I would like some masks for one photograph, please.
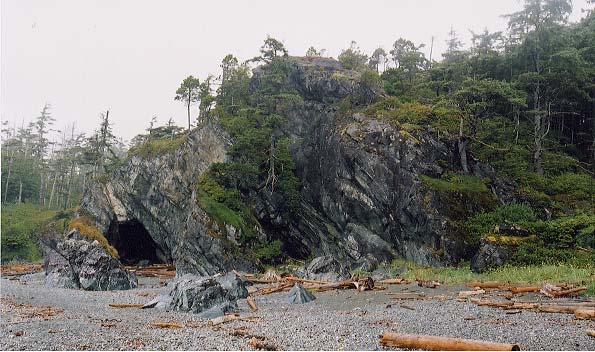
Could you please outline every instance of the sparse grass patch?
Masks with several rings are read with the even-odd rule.
[[[70,221],[68,228],[69,231],[76,228],[80,234],[92,240],[97,240],[106,250],[113,258],[118,258],[118,252],[114,247],[110,245],[108,241],[103,234],[98,228],[94,226],[89,218],[85,216],[81,216]]]
[[[447,174],[442,179],[438,179],[423,175],[421,177],[422,181],[435,190],[442,192],[450,192],[454,191],[461,192],[475,192],[473,193],[489,192],[485,182],[488,181],[475,176],[465,175]]]
[[[424,267],[401,259],[397,259],[391,263],[391,267],[395,269],[405,266],[409,269],[399,276],[409,280],[414,280],[418,278],[424,280],[433,280],[448,284],[462,284],[475,281],[496,281],[506,283],[539,285],[545,282],[555,283],[572,282],[576,282],[588,287],[586,294],[591,295],[595,295],[595,265],[552,264],[542,265],[537,265],[515,266],[509,265],[493,269],[487,272],[480,274],[475,273],[470,270],[468,263],[464,263],[458,267]]]
[[[187,135],[183,134],[172,139],[168,138],[156,139],[151,138],[139,145],[130,148],[129,153],[130,156],[139,156],[143,158],[147,158],[168,153],[173,151],[180,147],[186,139]]]

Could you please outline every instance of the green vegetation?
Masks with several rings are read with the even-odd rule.
[[[20,205],[3,205],[1,212],[2,234],[1,232],[2,262],[17,261],[35,261],[40,259],[40,252],[38,246],[38,241],[41,235],[42,229],[46,223],[52,219],[57,214],[57,210],[44,210],[40,211],[38,206],[33,204],[24,204]]]
[[[554,283],[575,282],[588,286],[587,295],[595,295],[595,277],[591,275],[595,267],[595,263],[591,262],[591,264],[584,263],[580,265],[566,264],[518,265],[516,266],[509,265],[491,270],[485,273],[479,274],[473,273],[470,269],[468,263],[463,263],[458,267],[444,267],[440,268],[432,267],[425,267],[409,262],[402,260],[394,260],[390,267],[395,270],[405,266],[409,269],[399,276],[409,280],[414,280],[418,279],[427,280],[433,280],[447,284],[462,284],[475,281],[497,281],[507,283],[530,284],[538,285],[547,282]]]
[[[432,188],[440,192],[452,192],[475,193],[487,192],[489,191],[485,183],[489,184],[489,180],[483,180],[475,176],[466,175],[447,174],[440,179],[437,179],[426,176],[421,176],[422,181]]]
[[[92,223],[91,219],[85,216],[81,216],[71,220],[68,225],[68,230],[77,229],[80,234],[90,239],[91,241],[96,240],[102,245],[111,256],[118,258],[118,253],[116,249],[111,246],[101,231],[96,227]]]
[[[142,158],[148,158],[172,152],[179,148],[186,140],[186,135],[182,134],[175,137],[176,138],[171,138],[167,136],[159,138],[154,137],[150,137],[144,142],[138,145],[131,147],[128,152],[128,156],[139,156]]]

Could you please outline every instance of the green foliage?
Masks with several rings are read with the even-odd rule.
[[[279,240],[275,240],[267,243],[262,243],[254,249],[254,254],[256,258],[265,264],[277,264],[282,256],[282,252],[281,249],[282,245]]]
[[[539,262],[533,264],[509,265],[495,268],[484,273],[478,274],[471,271],[468,263],[463,263],[458,267],[426,267],[399,259],[393,261],[389,268],[397,269],[406,266],[409,270],[399,276],[409,280],[433,280],[448,284],[462,284],[479,281],[495,281],[516,284],[525,284],[540,285],[544,283],[578,282],[588,287],[587,293],[591,295],[595,294],[595,278],[591,274],[595,268],[592,253],[590,258],[584,257],[583,260],[552,264],[546,264]]]
[[[170,136],[154,137],[149,136],[147,140],[130,148],[128,152],[128,156],[138,156],[145,159],[169,153],[174,151],[180,147],[186,140],[187,136],[184,134],[170,139]]]
[[[41,235],[43,226],[56,215],[56,211],[52,210],[44,210],[40,211],[38,206],[30,203],[19,205],[3,205],[1,209],[1,236],[2,262],[15,261],[37,261],[40,257],[40,253],[37,242]]]
[[[440,192],[452,192],[475,193],[482,193],[490,191],[486,185],[490,183],[489,179],[482,179],[472,175],[461,175],[448,173],[444,175],[441,179],[438,179],[423,175],[421,176],[421,180],[430,187]]]
[[[490,212],[480,212],[467,219],[464,223],[464,228],[474,241],[474,243],[479,243],[479,240],[485,235],[492,232],[497,225],[500,225],[506,222],[518,225],[524,228],[528,227],[537,220],[537,218],[533,210],[529,207],[525,205],[512,203],[510,204],[503,205]]]
[[[586,214],[578,214],[580,215],[567,216],[554,220],[536,222],[534,229],[538,236],[547,246],[555,248],[573,248],[577,245],[586,246],[592,246],[595,241],[595,214],[588,215]]]
[[[519,244],[514,253],[510,264],[519,265],[572,265],[580,267],[591,266],[595,266],[595,253],[591,252],[586,252],[565,248],[554,248],[538,243],[532,243],[528,242]]]
[[[360,70],[365,68],[368,57],[357,47],[357,43],[354,41],[352,41],[350,47],[350,48],[342,51],[338,57],[338,59],[341,64],[343,68],[350,70]]]

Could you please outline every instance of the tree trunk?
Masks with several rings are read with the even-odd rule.
[[[20,205],[22,201],[22,189],[23,185],[21,177],[19,180],[19,191],[17,204]]]
[[[188,127],[188,131],[190,131],[191,125],[190,115],[190,111],[191,95],[189,90],[187,106],[187,111]]]
[[[5,190],[4,199],[5,204],[7,200],[8,191],[9,187],[9,181],[10,179],[12,166],[14,158],[14,148],[12,151],[11,159],[10,157],[9,162],[7,176]]]
[[[461,166],[465,174],[469,173],[468,163],[467,162],[466,147],[468,143],[468,141],[464,139],[463,129],[463,125],[464,121],[463,114],[461,114],[460,117],[459,129],[458,146],[458,151],[459,153]]]
[[[52,188],[48,205],[48,209],[50,209],[52,204],[55,192],[55,188],[57,180],[58,174],[57,176],[57,172],[56,172],[52,186]]]

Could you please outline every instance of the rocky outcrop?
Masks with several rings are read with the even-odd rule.
[[[137,279],[135,275],[124,268],[118,259],[112,257],[98,241],[90,241],[79,235],[77,231],[72,231],[63,239],[56,242],[56,246],[52,248],[48,247],[44,249],[46,254],[44,264],[46,272],[45,284],[49,287],[76,288],[95,291],[116,290],[124,290],[137,287]]]
[[[299,209],[290,217],[281,217],[282,201],[262,191],[251,210],[262,227],[257,235],[261,239],[282,241],[284,253],[297,258],[331,256],[346,268],[360,268],[371,271],[379,264],[400,257],[425,265],[451,264],[470,257],[469,245],[451,218],[445,196],[424,181],[422,175],[438,178],[448,169],[457,169],[458,157],[452,143],[439,138],[428,128],[404,130],[372,117],[339,111],[333,103],[350,96],[357,96],[362,103],[370,102],[383,94],[380,89],[362,82],[359,73],[342,69],[336,60],[322,58],[292,58],[295,69],[291,83],[304,99],[279,112],[284,117],[285,133],[291,138],[290,152],[295,163],[295,172],[301,183]],[[258,265],[238,252],[241,231],[226,223],[224,230],[197,205],[197,182],[212,163],[226,161],[226,152],[232,143],[228,135],[213,121],[192,131],[185,142],[174,151],[149,157],[133,156],[104,184],[97,183],[85,194],[82,207],[92,215],[111,243],[126,243],[125,237],[136,231],[123,231],[121,227],[131,223],[140,225],[154,243],[147,248],[161,261],[175,263],[178,274],[191,273],[205,276],[234,268],[253,272]],[[479,177],[494,177],[489,167],[470,161],[472,171]],[[259,67],[254,73],[250,89],[258,89],[260,75],[267,67]],[[451,202],[464,211],[473,205],[462,198]],[[500,187],[492,187],[495,197],[501,197]]]
[[[337,282],[349,278],[350,274],[346,267],[338,261],[332,256],[321,256],[313,259],[305,269],[304,276],[307,279],[331,282]]]
[[[237,299],[247,297],[247,291],[238,277],[234,278],[235,274],[230,274],[221,278],[209,278],[199,277],[192,275],[186,275],[175,280],[172,285],[172,289],[169,295],[171,299],[168,308],[174,310],[196,313],[202,317],[209,319],[223,315],[226,313],[238,310]]]
[[[471,268],[474,273],[481,273],[491,268],[503,265],[510,259],[512,252],[511,246],[483,239],[480,248],[471,260]]]

